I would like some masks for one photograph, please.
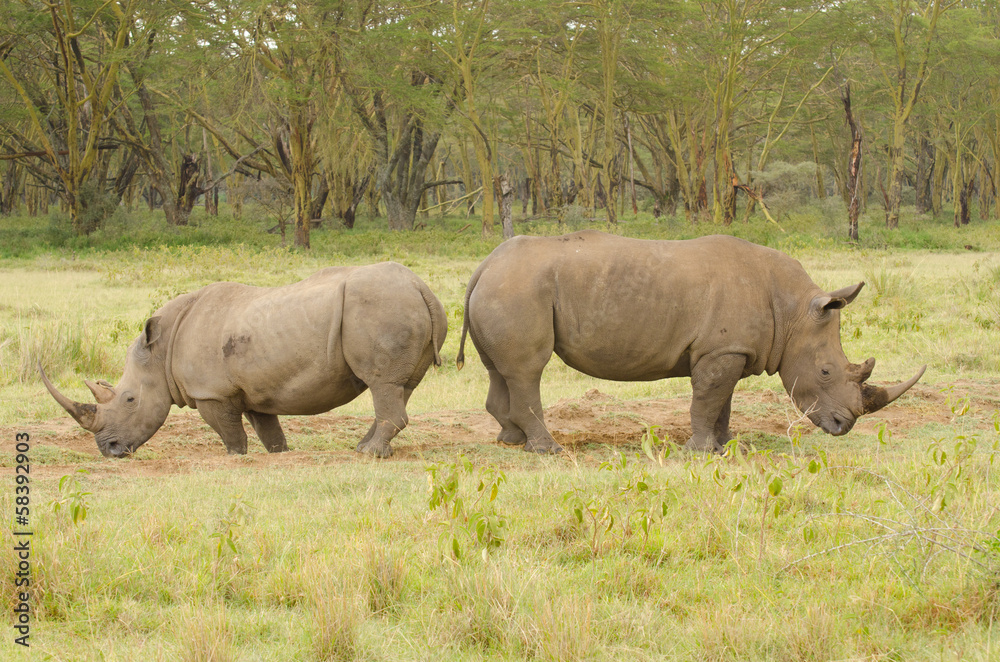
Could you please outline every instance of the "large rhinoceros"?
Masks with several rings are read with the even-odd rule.
[[[240,417],[246,416],[269,453],[288,449],[277,415],[313,415],[350,402],[367,389],[371,389],[376,419],[356,450],[384,457],[392,454],[390,442],[407,423],[405,404],[432,362],[440,366],[439,352],[447,332],[446,310],[422,280],[404,266],[390,262],[367,266],[326,268],[300,282],[272,289],[233,283],[216,283],[173,299],[157,311],[128,350],[124,374],[118,385],[86,381],[98,405],[75,403],[56,390],[42,370],[42,379],[50,393],[85,429],[93,432],[102,455],[118,457],[136,450],[160,428],[173,404],[195,408],[221,437],[230,455],[247,452],[247,436]]]
[[[466,333],[472,340],[491,378],[486,408],[502,427],[497,440],[537,452],[559,452],[561,448],[545,427],[540,395],[540,377],[553,351],[569,366],[594,377],[625,382],[691,376],[692,392],[690,449],[719,452],[732,437],[729,429],[732,394],[737,381],[747,376],[778,372],[787,391],[813,423],[832,435],[847,434],[859,416],[883,408],[916,383],[924,368],[907,382],[886,388],[865,384],[874,366],[874,358],[860,365],[849,363],[840,344],[838,311],[856,298],[864,282],[828,294],[815,285],[797,261],[777,251],[728,236],[711,236],[685,241],[635,240],[589,230],[558,237],[516,237],[500,245],[474,272],[466,291],[465,313],[458,364],[463,365]]]

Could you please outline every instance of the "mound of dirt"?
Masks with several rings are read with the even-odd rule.
[[[30,432],[33,458],[32,474],[62,475],[85,463],[92,474],[112,476],[152,476],[237,467],[313,466],[360,460],[353,448],[372,422],[368,417],[338,415],[336,411],[317,416],[282,419],[292,450],[284,454],[267,454],[252,433],[247,456],[229,456],[215,432],[193,410],[174,411],[156,435],[141,449],[138,457],[122,461],[101,458],[92,435],[79,428],[69,417],[16,428],[0,427],[2,437],[13,441],[16,432]],[[622,401],[592,388],[581,397],[559,400],[545,409],[546,424],[557,442],[570,449],[592,445],[637,446],[650,425],[659,426],[658,435],[682,444],[690,436],[689,397]],[[917,384],[903,399],[874,415],[860,419],[855,430],[871,433],[883,422],[897,435],[929,423],[947,424],[954,419],[953,407],[965,397],[985,422],[1000,403],[994,384],[967,382],[956,384],[947,395],[934,387]],[[431,451],[461,450],[477,444],[494,444],[500,426],[482,409],[433,412],[412,416],[409,427],[394,444],[396,460],[416,459]],[[768,391],[738,391],[734,396],[732,426],[734,433],[763,433],[783,438],[797,417],[785,394]],[[807,421],[798,421],[805,431],[816,431]],[[311,441],[302,443],[306,433]]]

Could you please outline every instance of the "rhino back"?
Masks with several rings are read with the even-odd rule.
[[[736,353],[748,356],[747,375],[777,369],[782,317],[788,316],[786,300],[796,299],[795,291],[815,287],[797,262],[778,252],[727,236],[715,236],[683,241],[635,240],[588,230],[560,237],[523,239],[489,260],[495,262],[482,272],[474,295],[484,288],[478,300],[496,311],[509,302],[513,311],[535,309],[535,315],[552,315],[547,323],[554,331],[554,350],[569,366],[597,377],[618,380],[650,380],[689,374],[690,366],[703,356],[715,353]]]
[[[302,281],[277,288],[254,287],[235,283],[218,283],[204,287],[177,329],[169,368],[191,407],[193,400],[230,398],[242,393],[249,407],[264,413],[318,413],[354,398],[358,392],[344,359],[341,338],[345,281],[357,267],[327,268]]]

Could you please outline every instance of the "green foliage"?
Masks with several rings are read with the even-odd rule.
[[[253,512],[253,508],[243,500],[242,495],[237,495],[231,499],[226,514],[220,517],[217,529],[209,535],[210,539],[216,539],[215,549],[216,561],[221,561],[225,550],[229,549],[233,555],[239,555],[237,544],[241,536],[241,532],[248,522]]]
[[[889,263],[888,259],[884,258],[877,262],[873,262],[866,266],[863,273],[865,284],[873,290],[873,304],[877,306],[882,300],[899,300],[909,297],[911,290],[912,276],[907,271]]]
[[[641,545],[644,549],[651,536],[668,512],[674,494],[666,483],[660,484],[639,461],[630,460],[621,452],[615,458],[601,463],[598,469],[611,475],[611,481],[601,484],[575,485],[563,495],[563,501],[568,507],[592,558],[600,557],[612,548],[625,552],[634,536],[641,532]],[[662,441],[656,438],[653,428],[647,431],[648,442],[644,442],[644,450],[647,446],[654,457],[663,457]]]
[[[1000,264],[985,263],[977,261],[973,267],[972,284],[970,288],[970,295],[975,305],[973,316],[974,321],[984,329],[991,329],[1000,327]]]
[[[57,514],[63,511],[67,512],[74,526],[79,526],[86,519],[88,512],[86,498],[92,494],[83,490],[79,480],[79,476],[90,474],[88,470],[79,467],[74,474],[68,474],[60,478],[58,485],[59,497],[50,502],[53,513]]]
[[[42,364],[50,376],[67,370],[86,375],[107,375],[116,363],[107,347],[100,341],[95,333],[81,324],[57,320],[35,318],[26,320],[21,326],[0,328],[0,356],[4,359],[0,368],[0,381],[6,384],[21,383],[38,380],[38,364]]]
[[[496,512],[495,502],[506,479],[504,472],[492,466],[477,467],[462,454],[456,462],[431,464],[426,467],[430,492],[427,503],[428,510],[443,513],[442,532],[439,537],[439,549],[460,561],[465,554],[465,549],[470,545],[476,545],[481,548],[483,557],[487,557],[490,551],[502,545],[507,525],[507,519]],[[467,485],[475,485],[475,494],[470,494]]]
[[[664,434],[662,438],[658,436],[657,431],[661,427],[655,426],[649,426],[641,441],[641,447],[643,452],[648,459],[660,467],[663,467],[671,452],[671,445],[668,444],[669,440],[669,436]]]

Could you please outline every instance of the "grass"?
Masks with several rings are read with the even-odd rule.
[[[253,220],[196,218],[198,226],[180,229],[122,221],[91,238],[74,238],[36,219],[0,219],[0,428],[32,431],[33,653],[41,660],[388,660],[403,659],[508,660],[699,659],[710,660],[993,660],[1000,648],[1000,539],[997,410],[997,298],[1000,231],[982,223],[958,232],[943,222],[907,217],[897,234],[863,224],[861,247],[848,247],[823,212],[783,216],[781,230],[766,222],[734,226],[729,231],[792,253],[822,287],[833,289],[864,279],[869,285],[842,315],[842,341],[849,359],[878,358],[874,381],[895,381],[927,362],[925,382],[943,392],[907,406],[927,408],[928,423],[895,430],[888,408],[889,434],[855,431],[843,438],[748,433],[745,457],[706,457],[675,449],[663,460],[650,462],[636,443],[617,448],[596,445],[557,457],[535,457],[483,442],[471,430],[455,494],[467,514],[504,518],[502,542],[484,548],[473,531],[460,537],[465,553],[457,560],[440,537],[465,522],[429,506],[428,466],[460,466],[456,450],[435,447],[435,411],[481,411],[488,381],[474,351],[460,373],[454,367],[466,279],[499,239],[483,240],[465,218],[428,219],[426,229],[410,233],[329,229],[314,232],[311,253],[284,249]],[[328,432],[304,418],[290,444],[304,456],[295,462],[254,465],[235,457],[223,468],[148,475],[141,470],[178,452],[150,442],[134,460],[113,462],[63,448],[50,423],[67,417],[45,392],[32,367],[40,358],[65,394],[89,402],[82,377],[118,380],[126,348],[152,310],[173,296],[221,278],[271,285],[293,281],[327,264],[356,264],[386,259],[401,261],[426,280],[445,305],[451,324],[440,370],[430,371],[410,402],[409,413],[426,415],[427,426],[411,425],[400,443],[429,446],[408,460],[325,462],[332,449],[351,449],[365,426]],[[543,402],[577,401],[592,387],[618,401],[687,396],[688,382],[606,383],[574,372],[554,358],[543,377]],[[641,217],[615,230],[629,236],[679,238],[723,229]],[[82,466],[90,471],[76,476],[88,516],[74,524],[66,508],[54,511],[60,477]],[[16,559],[0,553],[0,605],[12,614]],[[743,394],[784,393],[776,376],[741,381]],[[503,470],[494,502],[484,505],[477,480]],[[372,401],[365,395],[335,413],[370,415]],[[562,230],[552,223],[533,223],[518,231],[553,234]],[[13,514],[13,484],[0,491],[0,509]],[[0,657],[15,656],[10,635],[0,642]],[[749,421],[766,414],[751,407],[733,414]],[[180,443],[199,443],[211,433],[198,429]]]

